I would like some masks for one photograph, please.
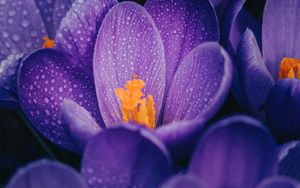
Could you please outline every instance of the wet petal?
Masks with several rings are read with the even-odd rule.
[[[7,58],[8,55],[28,52],[41,47],[43,43],[43,37],[47,35],[42,19],[38,13],[38,9],[35,4],[34,0],[24,0],[17,3],[13,0],[3,0],[0,4],[0,41],[0,61]]]
[[[97,134],[101,129],[100,127],[88,111],[84,108],[75,102],[71,100],[66,99],[63,101],[62,108],[62,112],[63,118],[66,122],[67,126],[66,127],[68,133],[72,138],[74,142],[79,147],[81,151],[83,151],[90,138],[91,138]]]
[[[191,175],[183,175],[179,176],[176,176],[172,178],[166,183],[159,188],[185,188],[183,187],[190,188],[205,188],[205,187],[201,181],[197,178]]]
[[[263,50],[264,60],[268,69],[272,73],[273,78],[277,79],[279,71],[280,63],[283,57],[289,57],[296,58],[300,59],[300,50],[299,52],[300,44],[300,35],[299,31],[300,27],[299,23],[300,15],[299,8],[300,10],[300,2],[296,0],[288,0],[284,1],[278,0],[267,0],[264,11],[263,22],[263,27],[262,25],[263,33]]]
[[[93,55],[97,34],[100,27],[105,16],[111,7],[118,2],[115,0],[89,0],[81,1],[79,0],[74,3],[69,11],[63,19],[59,28],[58,33],[55,39],[56,44],[55,48],[63,50],[69,53],[74,56],[79,57],[84,64],[92,70],[92,63]]]
[[[76,171],[69,167],[60,163],[46,160],[40,160],[29,165],[19,170],[13,177],[8,184],[7,188],[37,188],[41,187],[46,188],[61,187],[84,188],[88,188],[83,178]]]
[[[251,118],[244,116],[234,116],[223,120],[213,125],[200,140],[189,167],[189,172],[202,180],[209,188],[230,187],[235,187],[252,188],[263,179],[276,173],[277,165],[277,147],[271,135],[267,132],[262,124]]]
[[[299,188],[300,186],[299,182],[296,181],[290,178],[278,176],[274,176],[274,177],[269,178],[262,181],[256,188]]]
[[[159,140],[148,132],[146,129],[140,129],[133,125],[124,126],[120,126],[108,129],[101,132],[89,142],[85,151],[82,163],[82,173],[89,183],[90,187],[107,187],[114,188],[137,187],[143,187],[156,188],[170,175],[171,169],[169,158],[165,148]]]
[[[164,45],[166,58],[167,82],[167,89],[168,89],[175,75],[175,73],[183,59],[191,50],[200,44],[207,41],[219,41],[219,33],[217,19],[213,8],[211,4],[208,0],[192,0],[188,1],[184,0],[170,1],[148,0],[145,5],[146,10],[149,12],[155,23],[161,35]]]
[[[145,96],[152,95],[155,102],[156,116],[159,115],[164,95],[165,79],[165,59],[162,41],[158,32],[150,16],[142,6],[132,2],[124,2],[115,6],[107,15],[104,20],[97,39],[95,50],[94,63],[94,70],[96,87],[101,113],[106,125],[122,121],[122,117],[119,107],[120,105],[114,90],[117,88],[122,88],[127,81],[132,79],[132,75],[136,75],[145,82],[144,92]]]
[[[299,114],[300,112],[300,81],[296,79],[282,79],[277,82],[274,87],[270,89],[265,105],[266,120],[267,124],[270,128],[274,134],[280,141],[284,141],[294,139],[298,139],[300,135],[300,128],[299,124],[300,118]]]
[[[73,58],[69,54],[52,49],[43,49],[37,51],[29,56],[22,62],[22,66],[20,70],[18,84],[18,88],[20,100],[20,105],[30,121],[38,131],[53,142],[60,145],[65,148],[72,150],[76,150],[73,144],[66,134],[64,128],[66,124],[63,120],[61,114],[61,104],[64,98],[76,101],[80,105],[87,109],[98,122],[101,122],[101,118],[98,107],[92,75],[81,62]]]
[[[164,115],[164,123],[171,123],[169,122],[203,118],[207,120],[211,118],[219,109],[223,103],[228,93],[232,79],[232,66],[230,58],[223,48],[219,44],[212,42],[207,42],[197,47],[187,55],[178,69],[172,83],[167,97]]]
[[[66,14],[70,9],[72,5],[75,1],[76,0],[55,0],[54,8],[53,13],[53,17],[54,31],[58,31],[61,21],[66,15]]]
[[[192,152],[193,152],[200,137],[204,131],[204,126],[206,122],[203,120],[199,120],[201,121],[182,121],[176,122],[161,126],[156,129],[156,133],[157,135],[167,148],[171,155],[174,161],[178,161],[187,160],[191,157]]]
[[[236,97],[241,106],[245,111],[250,113],[258,117],[263,117],[263,113],[260,111],[262,106],[265,102],[266,98],[271,87],[273,86],[274,82],[270,74],[266,68],[264,63],[258,46],[254,35],[251,30],[247,29],[243,35],[237,50],[236,69],[236,78],[234,84],[234,88],[240,91],[234,90],[236,95],[241,95]]]
[[[284,145],[283,149],[281,149],[281,154],[279,160],[279,174],[282,175],[293,178],[299,181],[300,181],[300,174],[299,170],[300,166],[300,145],[299,141],[295,141]]]

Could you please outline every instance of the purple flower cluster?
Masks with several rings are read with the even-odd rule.
[[[245,0],[147,0],[143,6],[131,1],[121,2],[114,0],[0,0],[0,106],[21,110],[31,125],[43,136],[60,147],[82,156],[80,173],[64,164],[54,161],[43,160],[35,162],[20,170],[9,181],[7,188],[64,187],[95,187],[120,188],[125,187],[160,188],[277,188],[300,187],[300,145],[298,141],[286,142],[300,138],[300,103],[297,98],[300,94],[300,54],[298,54],[300,17],[298,0],[267,0],[263,15],[262,25],[244,8]],[[213,118],[222,107],[231,90],[245,115],[233,115],[214,122]],[[178,170],[178,165],[183,161],[188,161],[184,168]],[[43,37],[46,42],[43,49]]]

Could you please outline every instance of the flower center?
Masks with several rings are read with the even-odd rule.
[[[300,79],[300,60],[294,58],[290,58],[284,57],[281,62],[279,75],[279,79],[288,78],[295,78]]]
[[[42,47],[45,48],[54,48],[54,43],[55,45],[54,40],[49,39],[46,35],[44,38],[43,36],[43,40],[45,41]]]
[[[145,84],[143,80],[137,78],[137,75],[134,75],[132,79],[132,80],[127,81],[127,82],[124,86],[125,89],[121,88],[119,88],[115,89],[115,93],[121,102],[121,106],[120,107],[122,114],[122,118],[124,122],[133,122],[142,125],[146,126],[148,128],[154,128],[156,127],[155,122],[155,118],[156,112],[154,106],[154,101],[153,96],[149,95],[145,98],[143,93],[142,90],[144,88]]]

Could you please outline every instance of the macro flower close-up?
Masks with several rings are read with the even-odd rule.
[[[299,145],[300,129],[298,112],[300,91],[299,78],[300,62],[297,51],[300,1],[296,0],[139,0],[132,1],[113,0],[0,0],[0,112],[1,116],[0,131],[0,187],[15,188],[61,187],[126,188],[132,187],[153,188],[300,188],[300,149]]]

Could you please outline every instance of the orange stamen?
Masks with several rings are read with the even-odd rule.
[[[46,35],[44,38],[43,36],[43,40],[45,41],[42,47],[45,48],[54,48],[54,43],[55,45],[54,40],[49,39]]]
[[[141,90],[144,88],[145,84],[143,80],[140,79],[139,80],[135,74],[132,79],[132,80],[127,81],[127,82],[124,87],[125,89],[121,88],[117,88],[115,91],[116,96],[118,97],[121,102],[121,106],[120,107],[122,115],[122,118],[124,122],[133,122],[138,124],[143,125],[149,128],[154,128],[156,127],[155,122],[155,118],[156,112],[154,106],[154,100],[152,96],[148,94],[147,98],[143,98],[144,94]]]
[[[290,58],[284,57],[281,62],[279,75],[279,79],[288,78],[295,78],[300,79],[300,60],[294,58]]]

